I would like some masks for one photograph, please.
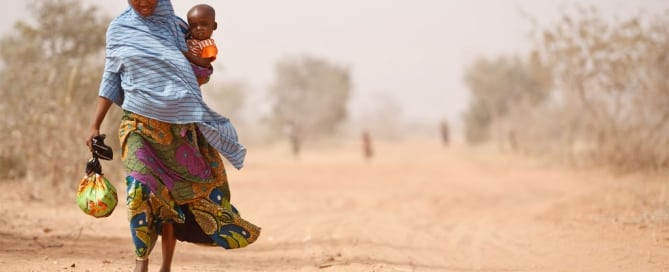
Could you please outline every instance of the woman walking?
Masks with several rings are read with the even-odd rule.
[[[162,236],[163,263],[160,271],[169,271],[177,239],[195,243],[219,246],[229,249],[243,247],[255,241],[259,236],[260,228],[241,218],[235,207],[230,204],[230,193],[220,153],[238,169],[242,167],[246,150],[238,141],[235,129],[227,119],[213,111],[204,103],[197,80],[188,61],[183,54],[187,49],[182,29],[169,0],[129,0],[130,7],[111,22],[107,32],[106,61],[95,114],[85,143],[90,147],[92,138],[100,134],[100,127],[112,104],[118,104],[123,110],[119,133],[122,151],[121,157],[127,171],[128,217],[137,260],[135,271],[148,271],[148,259],[158,235]]]

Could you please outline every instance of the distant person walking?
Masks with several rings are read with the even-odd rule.
[[[297,158],[299,156],[301,149],[302,139],[302,135],[301,131],[297,125],[293,122],[292,121],[287,123],[286,129],[286,133],[289,139],[293,156]]]
[[[440,124],[440,130],[442,142],[444,146],[448,146],[449,144],[450,139],[449,136],[449,128],[448,124],[446,120],[442,120]]]
[[[363,155],[366,160],[371,160],[374,155],[374,151],[373,150],[371,137],[368,131],[363,131],[362,136],[362,143]]]

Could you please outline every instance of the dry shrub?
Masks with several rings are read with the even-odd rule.
[[[521,63],[505,67],[499,60],[487,69],[470,70],[468,80],[475,100],[469,113],[484,112],[491,118],[477,124],[488,132],[500,147],[511,150],[556,157],[580,165],[608,166],[620,171],[648,171],[655,172],[669,170],[669,149],[665,148],[669,143],[669,39],[669,12],[659,16],[645,16],[639,15],[616,21],[603,20],[595,8],[585,9],[581,8],[574,14],[564,14],[561,20],[547,27],[537,29],[534,49],[529,58],[549,70],[550,81],[541,74],[524,78],[535,79],[540,83],[551,82],[553,92],[549,99],[540,103],[527,103],[528,99],[518,98],[518,90],[535,88],[531,80],[520,80],[516,77],[501,77],[510,69],[515,69],[517,73],[531,75],[538,69],[529,69]]]
[[[657,147],[666,146],[669,139],[669,80],[666,76],[669,71],[669,20],[666,15],[656,16],[636,16],[613,22],[604,21],[595,8],[581,9],[574,15],[565,14],[562,20],[542,31],[537,43],[537,50],[552,69],[559,99],[556,104],[561,108],[564,116],[569,116],[576,112],[579,118],[568,118],[571,123],[565,125],[577,127],[571,135],[570,145],[585,143],[591,151],[588,155],[593,163],[607,165],[626,171],[655,171],[666,170],[669,166],[669,150]]]
[[[0,179],[23,179],[48,192],[59,191],[71,191],[83,174],[85,163],[90,157],[84,139],[94,111],[104,58],[103,53],[106,27],[110,19],[100,14],[96,8],[83,6],[76,0],[32,1],[27,5],[35,21],[18,21],[13,32],[0,39],[0,60],[2,64],[0,71],[0,82],[3,98],[0,102],[0,127],[6,136],[0,138],[0,145],[4,147],[0,153]]]

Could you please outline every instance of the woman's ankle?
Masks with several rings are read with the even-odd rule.
[[[134,271],[135,272],[148,272],[148,268],[149,260],[147,259],[143,260],[136,260],[136,265]]]

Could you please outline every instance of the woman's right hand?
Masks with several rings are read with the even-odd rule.
[[[85,143],[89,148],[91,152],[93,151],[92,144],[92,139],[100,134],[100,127],[108,111],[112,104],[112,101],[106,98],[99,96],[98,99],[94,118],[91,124],[88,135],[85,139]]]
[[[100,133],[99,129],[94,128],[90,128],[89,131],[88,135],[85,139],[85,144],[88,146],[90,151],[92,152],[93,151],[92,144],[92,139],[95,137],[100,135]]]

